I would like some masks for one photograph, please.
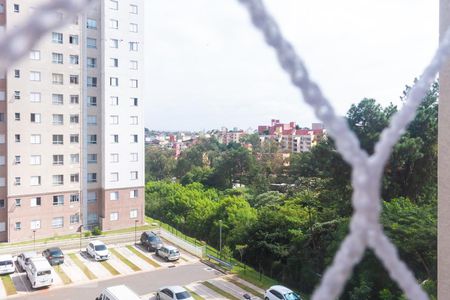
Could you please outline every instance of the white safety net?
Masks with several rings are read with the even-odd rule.
[[[283,36],[276,22],[267,11],[261,0],[239,0],[248,10],[254,25],[262,32],[268,45],[274,48],[281,66],[289,75],[293,84],[300,89],[304,100],[313,107],[316,115],[325,125],[330,136],[334,138],[337,149],[343,157],[352,167],[352,184],[353,188],[352,203],[354,210],[350,226],[350,232],[341,245],[332,264],[326,271],[321,283],[312,296],[312,300],[328,300],[338,298],[352,272],[353,267],[361,260],[366,248],[372,249],[388,271],[392,279],[396,281],[409,299],[424,300],[429,298],[417,282],[405,263],[401,261],[395,247],[386,236],[379,221],[381,209],[381,181],[384,167],[391,153],[393,147],[414,117],[416,110],[431,84],[435,79],[440,68],[447,59],[450,52],[450,30],[446,33],[439,48],[420,78],[408,94],[406,103],[393,117],[389,127],[384,129],[376,146],[374,154],[370,156],[362,149],[356,136],[349,128],[345,119],[336,115],[332,106],[323,95],[318,85],[310,79],[306,67],[292,46]],[[37,9],[32,17],[24,24],[7,33],[0,41],[0,69],[6,69],[24,57],[43,35],[69,22],[96,0],[53,0]],[[62,11],[64,18],[60,18]]]

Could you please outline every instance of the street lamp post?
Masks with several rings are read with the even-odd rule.
[[[35,239],[35,235],[36,231],[34,228],[33,233],[33,239],[34,251],[36,251]]]
[[[222,220],[219,220],[219,248],[220,260],[222,257]]]
[[[80,225],[80,240],[79,242],[80,254],[82,250],[81,251],[82,247],[82,237],[83,225]]]
[[[133,244],[137,245],[137,226],[138,220],[135,220],[135,243]]]

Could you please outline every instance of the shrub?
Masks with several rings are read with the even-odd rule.
[[[97,226],[93,228],[92,233],[93,235],[98,236],[102,234],[102,233],[101,229]]]

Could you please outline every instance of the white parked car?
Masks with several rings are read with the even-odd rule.
[[[160,288],[156,295],[156,299],[159,300],[182,300],[180,299],[189,300],[194,300],[194,299],[186,289],[180,286],[169,286],[161,288]]]
[[[172,246],[162,246],[161,248],[156,251],[156,254],[167,261],[174,261],[179,259],[180,257],[180,253],[178,249],[176,247]]]
[[[102,242],[97,240],[98,241],[93,241],[89,243],[86,249],[87,253],[93,258],[97,261],[104,260],[106,260],[110,258],[110,254],[108,249],[106,245]]]
[[[266,290],[264,298],[266,300],[302,300],[302,298],[297,294],[291,290],[283,286],[279,285],[275,285]]]
[[[37,252],[29,251],[31,252],[25,252],[19,255],[18,254],[17,260],[19,267],[20,265],[21,270],[25,271],[25,266],[30,263],[29,262],[30,258],[35,257],[37,257]]]
[[[13,273],[15,272],[15,268],[13,259],[11,255],[0,255],[0,274],[8,274]]]

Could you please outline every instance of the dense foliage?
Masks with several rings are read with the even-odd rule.
[[[351,201],[350,169],[336,151],[332,139],[324,140],[309,152],[291,156],[289,166],[284,161],[274,142],[261,145],[256,135],[249,135],[244,142],[252,144],[253,151],[249,151],[239,144],[222,145],[213,139],[205,139],[184,152],[178,160],[163,150],[148,150],[147,179],[163,181],[149,181],[146,188],[146,213],[215,246],[219,244],[219,223],[222,222],[224,244],[232,250],[236,258],[242,258],[245,262],[292,287],[308,293],[312,291],[332,259],[341,241],[347,233],[349,218],[352,212]],[[425,289],[434,297],[436,293],[436,269],[437,143],[437,111],[438,87],[436,83],[430,90],[415,119],[393,151],[392,156],[385,169],[382,194],[384,207],[381,220],[387,234],[398,247],[400,255],[412,270]],[[372,253],[368,250],[363,260],[356,268],[353,276],[346,286],[342,299],[403,299],[400,291]],[[384,108],[371,99],[365,99],[348,110],[347,118],[350,126],[360,139],[362,148],[371,153],[382,129],[386,126],[397,108],[392,105]],[[236,188],[237,183],[246,187]]]

